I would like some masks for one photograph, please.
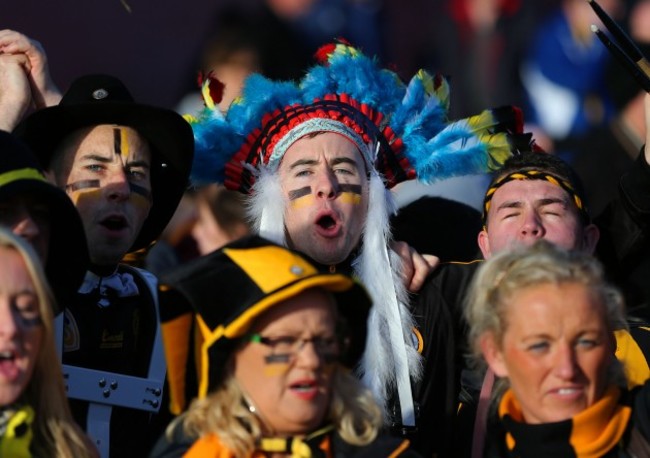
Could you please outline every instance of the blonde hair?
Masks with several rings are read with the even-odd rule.
[[[524,288],[542,284],[578,283],[583,285],[604,305],[606,324],[611,331],[626,328],[622,295],[618,290],[605,281],[602,266],[592,255],[578,250],[567,251],[541,239],[530,247],[520,247],[499,253],[485,262],[479,269],[470,286],[466,301],[465,314],[470,329],[469,334],[470,346],[476,361],[483,362],[480,347],[480,338],[488,333],[492,334],[496,343],[500,344],[507,326],[505,304],[514,293]],[[613,374],[622,370],[618,364],[614,362]]]
[[[259,417],[249,409],[242,391],[233,373],[232,364],[230,364],[226,378],[217,389],[204,398],[195,400],[187,412],[168,427],[167,433],[170,438],[175,427],[182,425],[186,434],[196,437],[213,434],[236,456],[250,456],[255,449],[256,440],[262,436],[262,425]],[[342,438],[348,443],[359,446],[368,444],[375,439],[382,424],[381,412],[371,393],[360,382],[341,366],[337,365],[333,376],[332,393],[328,418]]]
[[[34,438],[31,447],[36,456],[61,457],[93,457],[97,455],[90,441],[74,421],[70,412],[54,336],[53,306],[54,300],[39,259],[30,245],[6,229],[0,228],[0,247],[17,252],[24,262],[37,296],[42,324],[43,334],[36,358],[34,370],[22,397],[36,411],[33,427]]]

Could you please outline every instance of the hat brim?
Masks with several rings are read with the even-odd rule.
[[[0,201],[4,201],[17,196],[33,196],[40,202],[46,204],[50,212],[50,233],[47,260],[45,266],[45,272],[56,300],[54,314],[58,314],[66,304],[74,298],[83,280],[89,264],[89,259],[84,228],[79,215],[71,200],[63,191],[44,181],[28,179],[17,180],[0,187]]]
[[[51,160],[57,148],[65,137],[76,130],[94,125],[111,124],[128,126],[134,129],[148,141],[152,152],[151,178],[153,202],[150,212],[130,251],[134,251],[146,247],[158,237],[171,218],[187,186],[193,157],[194,143],[191,127],[181,116],[170,110],[127,102],[105,102],[101,103],[81,103],[64,106],[60,105],[46,108],[31,115],[20,124],[15,132],[32,149],[44,168],[48,169]]]
[[[199,397],[204,397],[210,391],[216,388],[223,379],[224,369],[228,360],[232,354],[241,338],[245,336],[256,319],[267,311],[289,299],[313,288],[321,288],[332,293],[336,301],[339,317],[343,319],[346,325],[348,345],[338,362],[352,370],[358,363],[365,349],[367,330],[367,320],[372,303],[365,289],[358,283],[349,277],[338,274],[316,274],[299,280],[275,291],[250,307],[230,323],[209,332],[204,338],[202,357],[204,370],[199,381]],[[200,326],[205,332],[206,326]]]

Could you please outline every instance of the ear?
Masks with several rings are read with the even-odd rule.
[[[508,377],[508,372],[503,358],[503,354],[495,339],[494,335],[490,332],[485,332],[479,339],[479,345],[484,358],[492,371],[499,377]]]
[[[589,254],[593,254],[600,237],[600,233],[598,227],[593,224],[588,224],[583,230],[583,250]]]
[[[481,251],[483,255],[484,259],[488,259],[490,257],[491,253],[489,238],[486,227],[484,227],[479,233],[477,239],[478,244]]]

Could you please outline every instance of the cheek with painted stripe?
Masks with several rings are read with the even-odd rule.
[[[291,208],[299,208],[309,206],[314,203],[314,197],[312,193],[311,187],[307,186],[299,189],[289,191],[288,196],[290,203]]]
[[[144,199],[147,203],[151,203],[152,199],[152,195],[150,190],[144,187],[131,183],[129,183],[129,187],[131,192],[131,196],[138,198],[140,200]]]
[[[339,201],[343,203],[347,203],[353,205],[360,205],[362,196],[362,189],[361,185],[349,184],[342,184],[339,186],[340,192]]]
[[[75,183],[71,183],[73,184],[67,186],[68,194],[73,202],[75,206],[79,207],[81,205],[94,205],[99,203],[101,199],[102,195],[101,189],[98,187],[85,186],[79,187],[72,187]],[[98,181],[96,180],[87,180],[90,181]],[[75,182],[80,183],[82,182]]]

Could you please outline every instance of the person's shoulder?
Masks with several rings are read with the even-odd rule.
[[[425,282],[422,289],[422,294],[432,293],[442,295],[448,300],[452,302],[458,299],[458,294],[464,292],[476,271],[483,261],[482,258],[465,262],[445,262],[440,264],[429,276]]]
[[[188,435],[183,428],[183,415],[176,419],[165,433],[157,441],[150,453],[150,458],[178,458],[186,456],[187,452],[191,449],[198,438]]]

